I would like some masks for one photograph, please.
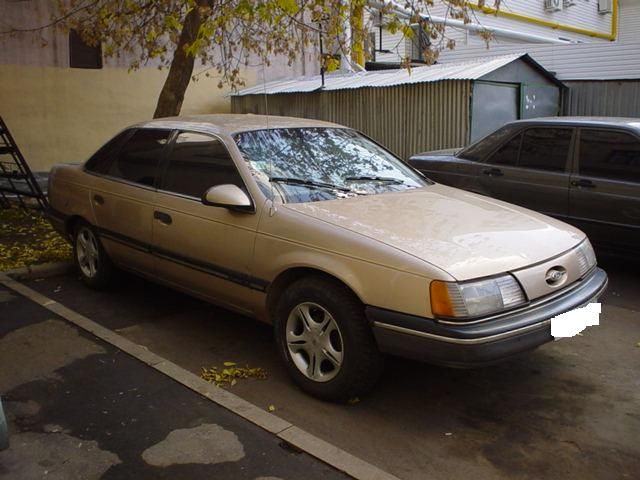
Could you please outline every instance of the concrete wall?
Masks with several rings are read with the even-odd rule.
[[[84,160],[115,133],[129,124],[151,118],[155,109],[158,96],[167,74],[167,70],[158,70],[157,64],[152,64],[133,72],[128,72],[129,61],[126,57],[103,59],[104,68],[96,70],[69,68],[69,34],[50,28],[34,34],[21,34],[13,36],[0,36],[0,111],[34,172],[48,170],[52,165],[59,162]],[[0,0],[0,31],[13,27],[28,28],[46,25],[54,12],[52,2],[45,0],[14,1]],[[181,113],[186,114],[208,113],[224,113],[230,111],[230,100],[226,95],[228,91],[217,88],[219,79],[201,76],[189,85]],[[286,57],[273,58],[271,67],[246,68],[242,74],[248,86],[265,80],[319,73],[319,65],[314,50],[310,49],[301,60],[288,67]],[[205,66],[197,65],[195,71],[201,71]],[[250,59],[250,64],[258,64],[254,59]]]
[[[48,170],[54,163],[84,160],[103,143],[118,131],[129,124],[151,118],[167,72],[153,69],[145,69],[130,73],[125,69],[115,68],[91,70],[13,65],[0,65],[0,113],[5,119],[25,157],[34,171]],[[189,86],[182,113],[196,113],[229,112],[231,102],[216,86],[218,80],[202,79]]]

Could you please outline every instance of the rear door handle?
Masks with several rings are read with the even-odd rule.
[[[596,186],[591,180],[582,179],[578,180],[571,181],[571,185],[574,186],[582,188],[595,188]]]
[[[101,195],[95,194],[93,197],[95,203],[99,205],[103,205],[104,203],[104,199]]]
[[[497,168],[493,167],[495,168],[489,168],[482,170],[482,173],[489,176],[502,176],[505,174],[500,170],[502,169]]]
[[[164,212],[156,211],[154,211],[154,219],[155,219],[162,223],[166,225],[170,225],[172,223],[172,219],[170,215]]]

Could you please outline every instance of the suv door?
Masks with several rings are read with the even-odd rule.
[[[640,138],[630,132],[611,129],[584,128],[580,130],[576,163],[571,179],[570,196],[570,213],[575,222],[600,246],[637,254],[640,243]]]
[[[97,228],[103,244],[112,259],[130,269],[145,273],[153,273],[153,260],[151,255],[152,227],[152,220],[159,166],[170,136],[171,130],[155,129],[138,129],[130,135],[108,161],[98,165],[100,172],[93,185],[91,193],[91,201]]]
[[[487,158],[480,176],[480,183],[484,191],[494,197],[557,217],[566,217],[568,213],[568,198],[570,155],[574,129],[570,127],[529,127],[510,139]]]
[[[215,136],[197,132],[181,131],[176,137],[167,159],[154,210],[153,233],[154,252],[157,256],[158,275],[168,282],[182,289],[251,314],[252,309],[249,305],[258,292],[263,292],[267,285],[250,276],[251,264],[259,215],[202,204],[201,198],[210,187],[225,184],[235,184],[246,192],[245,185],[235,164],[223,141]]]

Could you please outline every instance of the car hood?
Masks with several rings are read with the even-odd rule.
[[[294,204],[287,204],[286,207],[319,220],[370,238],[418,258],[444,270],[458,280],[476,278],[514,270],[542,261],[566,251],[578,244],[585,236],[582,232],[566,224],[541,214],[497,200],[457,189],[437,184],[420,189],[328,201]]]

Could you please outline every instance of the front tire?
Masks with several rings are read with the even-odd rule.
[[[292,378],[305,392],[322,399],[332,401],[345,401],[364,394],[374,386],[382,371],[383,360],[365,316],[363,305],[348,288],[326,278],[315,276],[301,279],[290,286],[279,300],[274,321],[276,340],[279,351]]]
[[[74,232],[73,253],[74,261],[84,283],[90,287],[99,290],[107,288],[110,285],[114,275],[114,269],[112,263],[102,245],[94,229],[87,222],[80,222],[76,227]]]

